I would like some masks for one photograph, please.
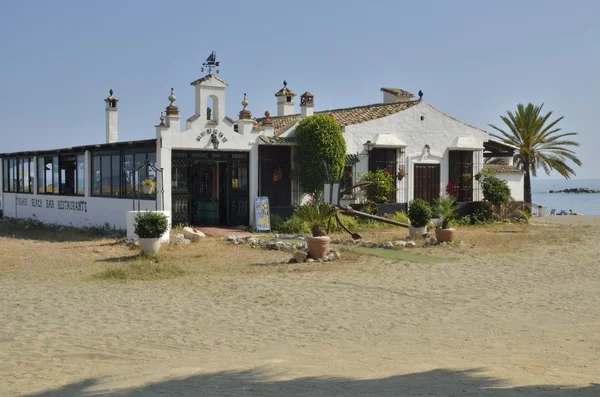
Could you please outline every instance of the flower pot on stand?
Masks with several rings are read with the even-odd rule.
[[[427,233],[427,226],[419,227],[409,226],[409,235],[413,240],[422,238],[424,236],[423,235]]]
[[[306,240],[308,251],[309,257],[314,259],[318,259],[322,258],[326,256],[329,250],[330,242],[330,236],[322,236],[320,237],[308,237]]]
[[[450,228],[446,229],[436,228],[435,231],[436,238],[438,242],[452,242],[453,240],[454,235],[455,231],[455,228]]]
[[[149,255],[155,255],[159,252],[161,244],[160,238],[139,238],[139,243],[140,249],[142,254]]]

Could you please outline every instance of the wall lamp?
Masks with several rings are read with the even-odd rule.
[[[213,146],[214,149],[217,150],[219,146],[219,142],[218,139],[217,134],[213,132],[211,135],[211,142]]]
[[[370,154],[376,145],[369,140],[364,144],[364,147],[367,153],[367,155],[371,155]]]

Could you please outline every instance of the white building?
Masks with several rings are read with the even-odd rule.
[[[254,199],[260,196],[268,196],[272,213],[289,214],[302,198],[298,181],[294,176],[297,166],[295,159],[294,130],[300,120],[315,113],[331,114],[340,124],[347,144],[347,170],[353,177],[341,183],[348,185],[360,174],[381,167],[388,168],[395,179],[397,190],[388,200],[403,209],[410,200],[418,197],[431,201],[450,188],[460,201],[477,201],[483,198],[474,176],[482,169],[484,156],[506,157],[504,169],[515,180],[510,182],[517,200],[522,199],[522,174],[511,164],[514,148],[492,140],[486,131],[470,126],[443,113],[409,93],[400,89],[382,88],[383,102],[375,104],[314,112],[315,97],[307,91],[301,96],[300,111],[295,108],[295,94],[286,84],[276,93],[277,115],[255,119],[247,108],[249,104],[245,96],[235,120],[226,116],[225,97],[228,84],[214,75],[210,74],[191,83],[195,91],[195,114],[187,119],[183,130],[173,91],[169,97],[170,103],[155,130],[155,138],[130,142],[118,141],[118,99],[111,94],[106,99],[106,143],[61,149],[1,154],[1,201],[5,217],[34,217],[45,222],[78,226],[107,224],[120,228],[126,227],[125,212],[136,209],[156,209],[170,212],[173,223],[212,225],[254,225]],[[154,194],[142,194],[139,183],[147,177],[157,182],[157,188]],[[360,201],[360,197],[345,197],[347,203]],[[395,178],[401,168],[407,174],[403,179]]]

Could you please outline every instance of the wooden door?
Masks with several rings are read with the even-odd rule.
[[[420,198],[432,205],[435,199],[440,196],[440,164],[414,164],[414,199]]]

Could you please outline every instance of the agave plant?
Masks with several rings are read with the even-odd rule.
[[[330,223],[338,212],[336,208],[329,204],[323,202],[317,203],[316,202],[305,204],[295,209],[295,215],[300,219],[309,225],[313,237],[317,237],[326,236],[329,228]]]

